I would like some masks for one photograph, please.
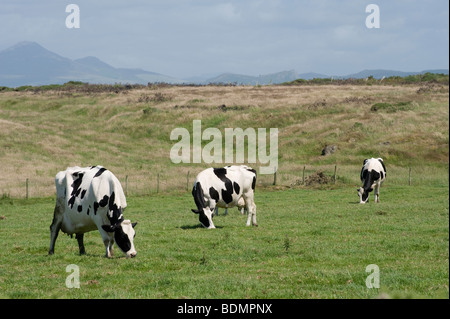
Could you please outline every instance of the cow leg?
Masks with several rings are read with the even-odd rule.
[[[253,192],[250,192],[243,194],[243,196],[245,204],[245,208],[246,208],[248,213],[247,222],[247,226],[250,226],[250,221],[253,225],[254,226],[258,226],[258,224],[256,221],[256,206],[254,200],[254,196]]]
[[[49,253],[48,251],[49,256],[54,254],[55,243],[62,225],[62,214],[60,210],[58,205],[56,205],[54,211],[54,215],[50,229],[51,235]]]
[[[252,222],[253,227],[254,226],[258,226],[256,219],[256,205],[252,205],[252,207],[250,208],[248,208],[248,216],[246,226],[250,226]]]
[[[214,211],[214,215],[219,216],[219,213],[218,208],[219,210],[218,206],[216,206]]]
[[[80,255],[85,255],[86,253],[85,254],[84,240],[83,242],[84,237],[84,233],[80,233],[82,234],[76,234],[76,238],[79,246],[79,251]]]
[[[214,225],[213,221],[215,206],[214,206],[210,206],[205,209],[204,208],[204,212],[209,221],[210,225],[209,225],[208,229],[215,229],[216,227]],[[215,203],[213,204],[215,205]]]
[[[380,202],[379,198],[379,194],[380,184],[379,182],[376,183],[375,192],[375,203],[379,203]]]
[[[105,257],[110,258],[113,256],[111,249],[112,245],[112,241],[109,239],[104,240],[106,239],[103,240],[105,247]]]
[[[99,226],[99,231],[103,240],[103,241],[105,248],[105,257],[109,258],[113,256],[112,251],[112,247],[114,243],[114,233],[109,233],[104,230],[100,227]]]
[[[253,226],[258,226],[256,219],[256,206],[253,202],[253,211],[252,215],[253,217],[253,221],[252,219]]]
[[[110,250],[110,255],[111,257],[114,256],[113,246],[114,244],[114,239],[110,241],[109,252]]]

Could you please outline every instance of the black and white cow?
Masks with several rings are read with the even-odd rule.
[[[251,223],[257,227],[256,216],[256,206],[254,202],[254,192],[256,184],[256,171],[248,166],[242,165],[240,166],[228,166],[221,168],[209,168],[199,173],[196,178],[192,192],[197,208],[192,210],[194,213],[199,214],[199,220],[203,226],[210,229],[215,227],[212,220],[214,210],[216,206],[224,208],[239,206],[244,203],[248,212],[247,227]]]
[[[58,173],[55,178],[57,196],[53,220],[50,227],[51,235],[49,254],[53,254],[56,240],[60,230],[69,235],[76,234],[80,254],[86,254],[83,241],[84,233],[98,229],[102,237],[106,251],[106,257],[110,257],[114,254],[112,250],[114,241],[127,257],[136,257],[136,252],[133,241],[135,234],[134,228],[136,224],[124,219],[123,212],[127,205],[124,193],[120,183],[113,173],[101,166],[94,166],[86,168],[72,167]]]
[[[368,202],[369,198],[369,194],[375,186],[375,202],[378,203],[380,202],[379,197],[379,191],[381,184],[384,180],[386,176],[386,168],[382,158],[372,158],[368,159],[365,159],[363,165],[360,176],[363,186],[357,189],[361,204]]]

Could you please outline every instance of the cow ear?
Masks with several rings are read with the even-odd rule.
[[[135,222],[131,224],[132,226],[133,229],[137,224],[137,222]]]
[[[191,209],[193,213],[198,214],[201,212],[198,210]]]
[[[114,225],[102,225],[101,228],[107,232],[114,232],[116,228]]]

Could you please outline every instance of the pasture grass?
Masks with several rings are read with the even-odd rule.
[[[195,205],[189,192],[129,197],[125,217],[137,222],[135,244],[138,254],[136,258],[127,260],[115,246],[115,258],[104,258],[104,246],[97,231],[85,234],[85,244],[87,255],[79,256],[76,240],[60,233],[53,256],[47,256],[54,203],[54,198],[24,199],[1,198],[0,203],[0,298],[220,298],[285,298],[292,299],[315,298],[376,298],[386,294],[392,298],[449,298],[449,185],[421,186],[387,185],[381,188],[381,203],[360,205],[354,188],[344,187],[323,190],[319,189],[293,188],[286,190],[261,189],[256,192],[257,216],[260,227],[245,227],[246,218],[235,209],[213,218],[217,229],[209,230],[200,227],[197,216],[189,211]],[[380,270],[380,288],[367,289],[365,283],[368,274],[364,271],[369,264],[377,264]],[[65,282],[68,275],[65,268],[72,263],[80,267],[80,288],[67,289]]]
[[[207,86],[203,87],[159,86],[142,87],[86,86],[87,91],[65,90],[49,87],[44,90],[0,90],[0,240],[0,298],[375,298],[385,295],[395,298],[448,298],[449,272],[449,170],[449,84],[439,82],[426,84],[412,82],[406,85],[395,83],[383,85],[315,85],[311,84],[271,86]],[[194,205],[190,191],[196,174],[211,164],[200,163],[174,164],[169,160],[170,149],[177,142],[169,140],[171,131],[178,126],[192,132],[192,120],[202,120],[202,130],[215,126],[223,133],[225,128],[279,128],[279,147],[277,184],[273,186],[273,175],[258,175],[256,197],[259,227],[245,227],[246,217],[231,208],[228,215],[213,218],[217,229],[207,230],[200,227],[197,216],[190,212]],[[47,256],[55,195],[54,177],[58,171],[74,166],[102,165],[111,170],[123,184],[128,175],[128,206],[125,217],[138,222],[135,244],[139,256],[127,260],[116,247],[116,258],[104,259],[104,246],[97,231],[85,235],[86,256],[79,256],[76,240],[60,234],[56,243],[55,256]],[[382,157],[387,167],[387,179],[381,189],[381,204],[357,205],[356,189],[363,160],[369,157]],[[336,183],[305,186],[301,178],[321,172],[331,178],[336,165]],[[368,275],[365,270],[369,264],[379,265],[381,288],[369,290],[364,283]],[[79,265],[81,289],[66,288],[66,267],[71,264]],[[325,145],[337,145],[337,151],[328,157],[319,155]],[[27,178],[29,187],[29,200],[24,199]],[[262,166],[260,162],[249,164],[255,168]],[[156,194],[156,179],[161,182]],[[408,186],[410,168],[412,186]]]

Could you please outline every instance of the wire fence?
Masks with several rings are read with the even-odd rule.
[[[361,183],[359,177],[360,169],[351,168],[347,166],[331,165],[318,167],[314,166],[304,165],[288,170],[275,169],[273,174],[258,174],[257,181],[257,187],[268,188],[274,187],[278,188],[307,187],[335,187],[356,186]],[[185,169],[182,173],[178,172],[175,176],[169,171],[154,172],[147,174],[139,172],[122,176],[116,175],[122,184],[126,196],[143,196],[163,193],[191,191],[196,175],[202,170]],[[448,166],[445,172],[442,168],[429,168],[396,167],[387,171],[387,175],[384,185],[406,185],[410,186],[429,185],[448,185]],[[55,196],[54,178],[30,177],[18,180],[0,188],[0,198],[34,198]]]

